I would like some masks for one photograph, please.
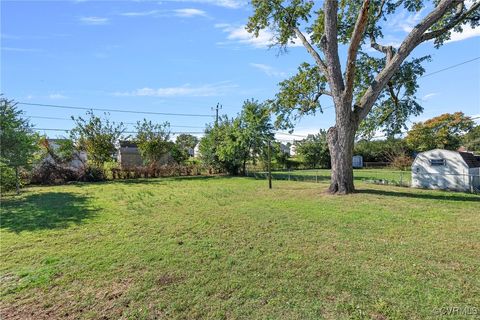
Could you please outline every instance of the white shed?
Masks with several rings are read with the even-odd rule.
[[[359,155],[354,155],[352,159],[352,167],[355,168],[363,168],[363,156]]]
[[[436,189],[442,189],[460,191],[471,191],[480,189],[480,162],[477,157],[471,153],[454,151],[439,149],[435,149],[424,152],[418,154],[412,165],[412,187]]]

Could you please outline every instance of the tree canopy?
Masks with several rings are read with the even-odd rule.
[[[111,122],[106,116],[103,119],[95,115],[92,111],[87,111],[87,118],[79,117],[71,117],[75,122],[75,126],[70,132],[71,139],[73,140],[75,145],[79,150],[83,150],[87,152],[87,161],[90,162],[98,167],[102,167],[104,163],[113,159],[113,156],[116,151],[116,144],[123,135],[125,130],[123,123],[116,124],[115,122]]]
[[[144,119],[142,122],[138,121],[136,126],[137,134],[135,138],[136,143],[141,156],[145,164],[152,165],[157,163],[160,159],[171,151],[173,144],[170,140],[170,124],[167,122],[161,123],[153,123]]]
[[[330,167],[330,157],[327,140],[327,134],[325,130],[320,130],[320,132],[316,134],[310,134],[304,139],[296,143],[296,151],[297,155],[301,157],[304,161],[307,166],[315,168],[317,167],[328,168]]]
[[[462,144],[463,135],[473,129],[474,123],[472,119],[461,112],[457,112],[452,114],[446,113],[423,122],[414,123],[411,129],[406,136],[406,141],[409,147],[414,150],[419,152],[437,148],[452,150],[457,150]]]

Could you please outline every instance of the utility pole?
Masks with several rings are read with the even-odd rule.
[[[212,107],[212,111],[216,111],[215,123],[216,127],[218,124],[219,114],[219,110],[222,109],[222,104],[221,106],[218,102],[215,108]]]
[[[272,183],[271,166],[271,142],[269,138],[268,143],[268,175],[269,185],[269,189],[272,189]]]

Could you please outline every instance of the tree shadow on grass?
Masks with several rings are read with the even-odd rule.
[[[421,199],[438,200],[456,201],[477,202],[480,204],[480,196],[472,195],[462,195],[461,193],[455,194],[440,191],[439,190],[437,194],[420,192],[402,192],[392,191],[373,189],[357,189],[356,193],[377,195],[386,196],[401,197]]]
[[[1,229],[17,233],[24,231],[36,231],[50,229],[59,229],[66,228],[72,224],[81,224],[85,219],[92,218],[97,210],[91,208],[88,204],[88,197],[76,195],[70,193],[54,192],[47,192],[49,193],[33,194],[20,198],[14,198],[6,200],[2,200],[0,220],[0,225]]]

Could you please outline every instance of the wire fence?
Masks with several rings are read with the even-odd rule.
[[[424,173],[420,176],[414,175],[412,180],[412,171],[405,171],[385,169],[356,169],[354,172],[354,180],[373,184],[423,188],[452,190],[476,193],[480,193],[480,174],[467,173],[463,174]],[[310,169],[306,170],[295,170],[273,171],[271,174],[273,180],[282,180],[321,183],[330,181],[330,170],[326,169]],[[246,174],[256,179],[268,179],[268,172],[264,171],[251,171]]]

